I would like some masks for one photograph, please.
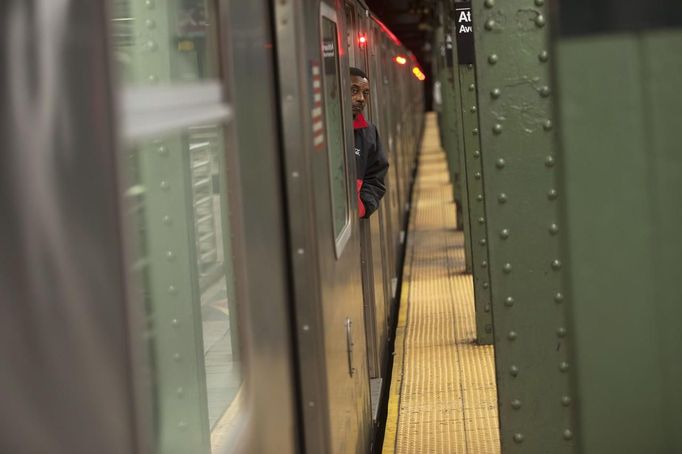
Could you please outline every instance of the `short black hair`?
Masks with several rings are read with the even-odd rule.
[[[360,69],[356,67],[350,67],[350,72],[351,76],[355,76],[360,77],[367,79],[368,79],[368,77],[366,73]]]

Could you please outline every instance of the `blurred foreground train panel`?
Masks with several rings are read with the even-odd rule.
[[[0,6],[0,358],[0,453],[366,453],[380,449],[407,234],[415,258],[403,288],[416,288],[435,275],[464,306],[457,340],[432,332],[409,345],[406,332],[419,333],[447,315],[439,306],[424,320],[409,316],[425,294],[404,294],[392,381],[387,452],[425,452],[426,447],[403,440],[439,438],[430,448],[435,452],[506,453],[682,453],[680,258],[678,194],[682,192],[678,129],[682,121],[682,3],[666,0],[647,5],[631,0],[491,0],[414,2],[431,16],[434,79],[442,155],[433,136],[426,138],[421,164],[431,172],[420,176],[411,215],[413,179],[424,120],[424,68],[362,0],[5,0]],[[365,117],[376,125],[390,161],[386,195],[370,219],[357,219],[349,68],[353,65],[367,72],[372,90]],[[436,344],[479,354],[476,367],[494,356],[494,381],[429,384],[409,382],[411,362],[426,350],[426,337]],[[493,410],[499,442],[464,443],[439,435],[452,428],[475,438],[478,426],[463,410]],[[444,402],[456,391],[495,395],[496,402]],[[417,250],[415,237],[431,245],[449,235],[459,238],[436,251]],[[421,406],[417,393],[430,390],[439,406]],[[441,419],[428,434],[419,412]],[[463,411],[464,419],[456,422],[447,404]],[[397,424],[398,401],[408,413]],[[443,223],[428,224],[434,212]],[[431,115],[428,134],[437,134]]]

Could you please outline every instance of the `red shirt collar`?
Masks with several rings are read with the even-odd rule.
[[[358,129],[367,128],[369,125],[362,114],[358,112],[358,114],[355,119],[354,118],[353,125],[354,129]]]

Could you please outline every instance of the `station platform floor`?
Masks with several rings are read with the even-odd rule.
[[[453,454],[499,454],[500,450],[493,346],[478,346],[475,341],[476,335],[472,275],[465,274],[464,238],[462,231],[456,231],[456,213],[445,153],[440,147],[436,115],[429,112],[426,122],[416,181],[414,187],[395,346],[394,360],[382,454],[432,453]]]

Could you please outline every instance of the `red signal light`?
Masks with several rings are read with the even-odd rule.
[[[365,34],[360,34],[358,38],[358,46],[362,48],[366,47],[367,43],[367,38]]]
[[[407,63],[407,59],[404,57],[399,55],[394,58],[394,60],[395,62],[401,65],[405,65]]]

